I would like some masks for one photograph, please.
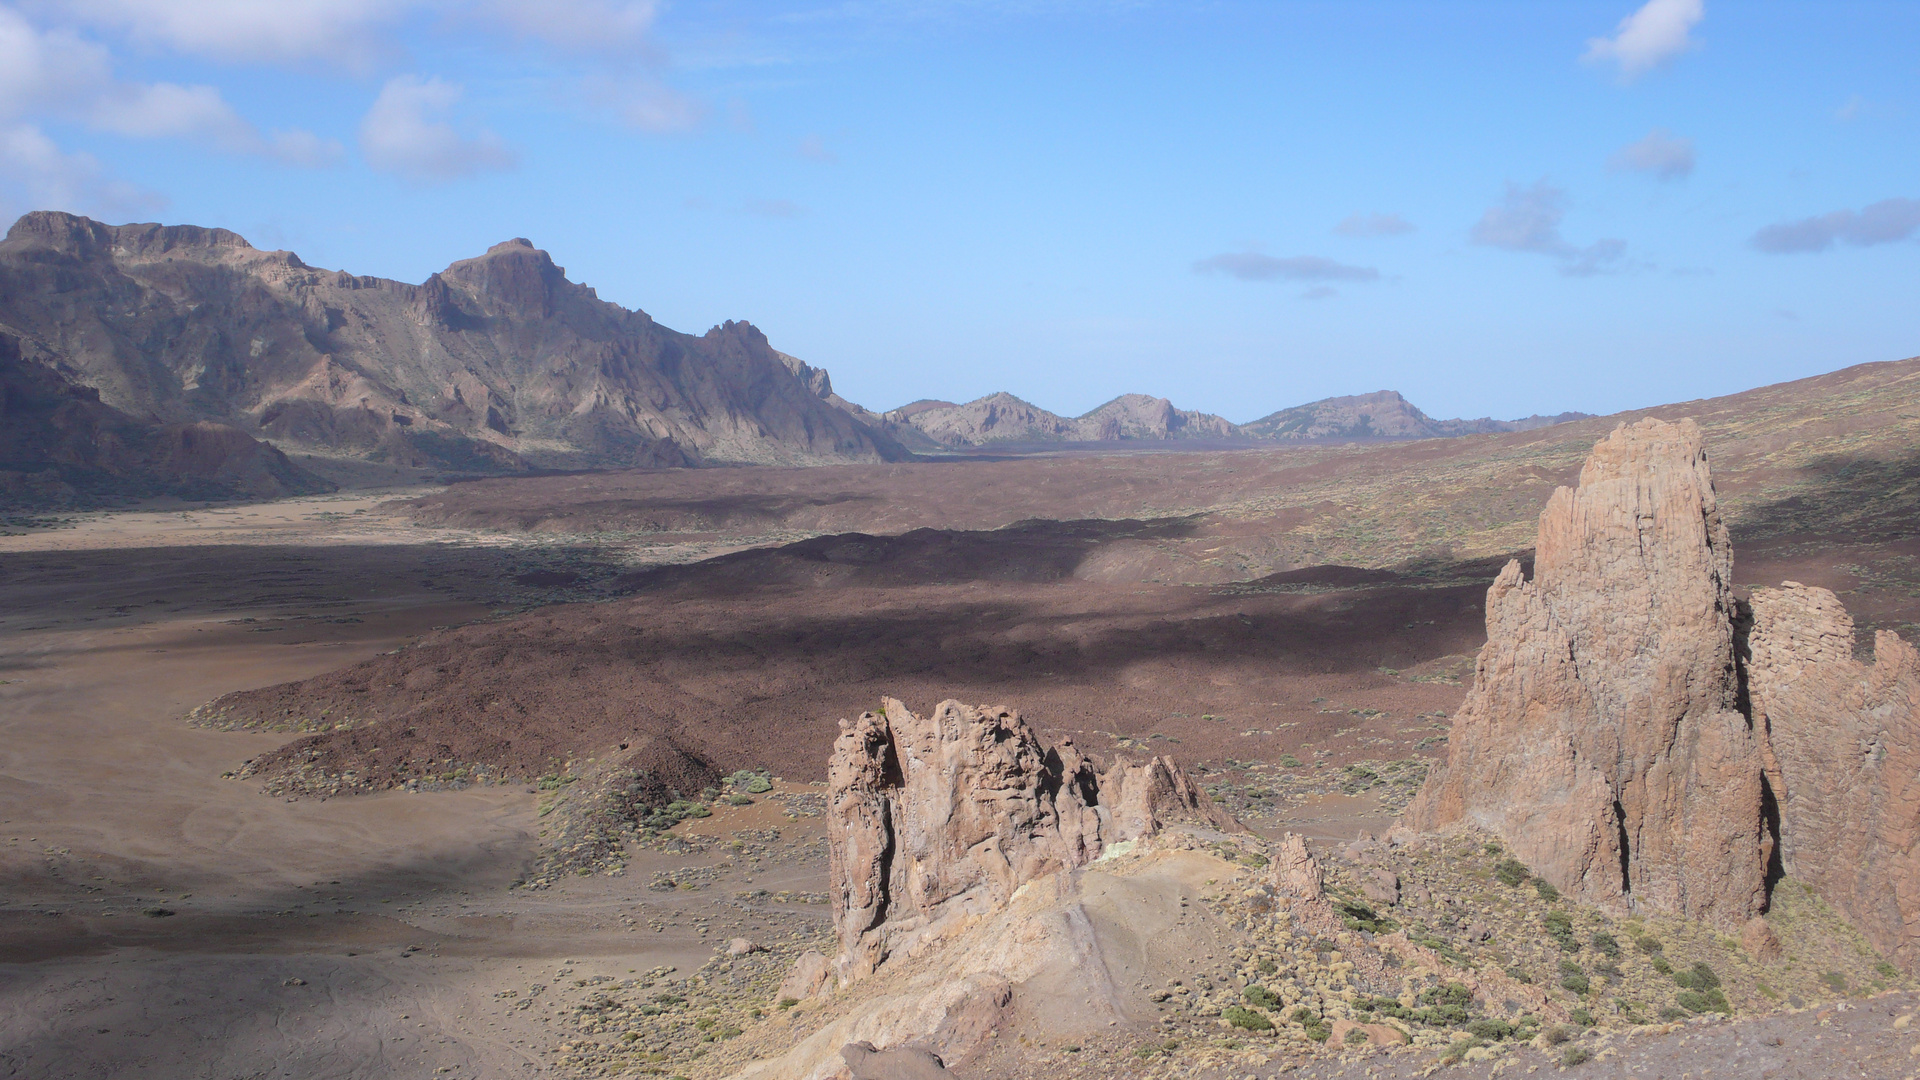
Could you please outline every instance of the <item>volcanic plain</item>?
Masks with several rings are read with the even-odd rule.
[[[707,1075],[727,1040],[782,1011],[718,996],[721,985],[769,996],[790,958],[829,935],[821,784],[837,724],[892,695],[923,711],[945,697],[1016,707],[1042,735],[1098,756],[1168,754],[1261,835],[1290,830],[1327,845],[1385,832],[1445,744],[1484,635],[1485,589],[1509,555],[1525,557],[1541,506],[1615,423],[1648,415],[1699,420],[1737,552],[1737,588],[1796,580],[1836,591],[1868,646],[1874,629],[1920,630],[1920,362],[1910,359],[1715,399],[1519,432],[1399,443],[1196,452],[1068,453],[808,468],[673,469],[503,478],[388,492],[352,491],[251,505],[174,503],[4,520],[0,567],[0,1059],[15,1076],[334,1076]],[[1823,1075],[1775,1041],[1853,1032],[1884,1042],[1913,1004],[1867,966],[1779,1015],[1622,1039],[1586,1071],[1695,1060],[1716,1068],[1747,1023],[1782,1076]],[[1228,1076],[1224,1065],[1164,1046],[1113,1068]]]

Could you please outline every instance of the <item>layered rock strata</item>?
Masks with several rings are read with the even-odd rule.
[[[1754,719],[1766,734],[1771,753],[1768,782],[1777,807],[1781,871],[1820,893],[1862,931],[1874,946],[1909,970],[1920,970],[1920,715],[1920,652],[1888,630],[1876,633],[1871,664],[1854,659],[1854,622],[1831,591],[1787,581],[1781,588],[1754,590],[1746,672]]]
[[[857,980],[920,940],[934,940],[957,921],[1001,910],[1026,883],[1088,864],[1114,844],[1148,837],[1169,819],[1191,818],[1228,831],[1241,828],[1197,789],[1178,767],[1164,758],[1101,769],[1066,740],[1054,749],[1043,745],[1015,711],[944,701],[926,718],[889,698],[880,710],[843,723],[829,768],[829,820],[831,898],[842,951],[834,967],[841,981]]]
[[[1466,819],[1502,837],[1537,874],[1582,901],[1619,911],[1640,906],[1696,918],[1733,932],[1764,908],[1769,843],[1762,820],[1762,742],[1739,708],[1729,537],[1718,510],[1700,430],[1691,420],[1670,423],[1651,419],[1619,427],[1597,445],[1582,469],[1578,489],[1558,488],[1541,515],[1532,580],[1511,561],[1488,591],[1488,642],[1478,658],[1474,686],[1456,717],[1446,765],[1436,768],[1408,813],[1411,825],[1429,830]]]

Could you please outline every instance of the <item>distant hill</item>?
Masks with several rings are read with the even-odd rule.
[[[1062,417],[1005,392],[996,393],[962,404],[927,399],[878,415],[877,420],[887,433],[909,448],[923,450],[1055,442],[1156,441],[1190,439],[1217,441],[1311,441],[1328,442],[1429,438],[1481,433],[1520,431],[1586,417],[1585,413],[1564,413],[1553,417],[1535,416],[1513,421],[1480,420],[1434,420],[1394,391],[1382,391],[1372,394],[1332,398],[1282,410],[1245,425],[1234,424],[1217,415],[1175,408],[1167,399],[1141,394],[1125,394],[1077,418]],[[871,421],[875,414],[860,410]]]
[[[1549,417],[1537,415],[1513,421],[1501,421],[1485,418],[1474,420],[1435,420],[1394,391],[1384,390],[1369,394],[1330,398],[1278,411],[1242,426],[1238,430],[1246,436],[1262,439],[1340,441],[1375,439],[1412,439],[1527,430],[1588,417],[1592,414],[1568,412]]]
[[[506,241],[414,284],[312,268],[291,253],[259,251],[233,232],[192,226],[110,225],[64,213],[35,212],[18,219],[0,245],[0,329],[18,339],[25,358],[69,386],[90,388],[107,407],[166,426],[210,421],[321,459],[354,459],[476,472],[737,462],[803,464],[901,459],[907,451],[815,392],[750,323],[728,322],[696,337],[660,326],[644,313],[602,301],[524,238]]]

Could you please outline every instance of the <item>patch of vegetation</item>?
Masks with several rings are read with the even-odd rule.
[[[1827,987],[1836,993],[1845,994],[1848,989],[1848,982],[1844,975],[1834,970],[1820,974],[1820,979]]]
[[[1282,1003],[1281,998],[1270,990],[1262,986],[1254,985],[1246,988],[1241,996],[1249,1004],[1264,1009],[1273,1009],[1279,1007]]]
[[[1621,948],[1616,938],[1608,932],[1602,931],[1596,933],[1591,937],[1590,943],[1594,951],[1609,959],[1617,959],[1621,954]]]
[[[1571,1068],[1589,1061],[1592,1057],[1591,1051],[1582,1046],[1573,1046],[1566,1049],[1559,1059],[1559,1063],[1562,1068]]]
[[[1535,878],[1533,883],[1537,896],[1543,901],[1550,903],[1560,901],[1561,895],[1555,887],[1543,879]]]
[[[1240,1006],[1229,1006],[1220,1014],[1233,1027],[1251,1031],[1272,1031],[1274,1026],[1270,1020],[1262,1014]]]
[[[1525,883],[1531,876],[1529,869],[1522,863],[1511,857],[1504,859],[1495,866],[1494,877],[1503,884],[1512,887],[1517,887]]]

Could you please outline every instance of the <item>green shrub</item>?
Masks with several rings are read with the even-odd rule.
[[[1303,1031],[1307,1037],[1313,1041],[1323,1043],[1329,1039],[1331,1034],[1331,1027],[1322,1024],[1304,1026]]]
[[[1372,933],[1388,933],[1398,929],[1398,924],[1392,920],[1379,915],[1366,905],[1357,901],[1342,902],[1338,905],[1347,929]]]
[[[1846,993],[1848,988],[1848,981],[1840,972],[1830,971],[1820,975],[1821,981],[1830,989],[1837,993]]]
[[[1583,996],[1589,993],[1591,989],[1591,981],[1587,975],[1578,971],[1564,974],[1561,980],[1562,987],[1571,992]]]
[[[1278,966],[1276,962],[1269,958],[1261,960],[1256,966],[1256,970],[1263,974],[1272,974],[1278,971]]]
[[[1683,990],[1676,995],[1676,1004],[1694,1013],[1719,1012],[1730,1015],[1732,1011],[1730,1005],[1723,991],[1716,987],[1708,990]]]
[[[1885,960],[1880,960],[1875,963],[1874,968],[1877,973],[1884,978],[1889,979],[1896,978],[1899,973],[1896,968]]]
[[[1353,1027],[1348,1030],[1344,1037],[1345,1044],[1351,1046],[1361,1045],[1370,1041],[1370,1034],[1358,1027]]]
[[[736,792],[726,796],[726,800],[729,805],[736,806],[745,806],[753,804],[753,800],[747,795]]]
[[[771,782],[765,777],[757,776],[747,782],[744,789],[749,793],[763,793],[771,790],[772,786]]]
[[[1659,974],[1666,975],[1672,974],[1674,969],[1669,961],[1662,955],[1656,955],[1652,958],[1651,965]]]
[[[1456,1064],[1464,1059],[1467,1051],[1483,1045],[1483,1041],[1474,1037],[1468,1037],[1456,1041],[1448,1046],[1442,1053],[1439,1060],[1443,1064]]]
[[[1621,949],[1617,940],[1613,935],[1604,931],[1595,933],[1591,939],[1591,945],[1594,950],[1603,956],[1613,960],[1621,955]]]
[[[1516,887],[1521,885],[1527,881],[1531,875],[1529,870],[1524,864],[1513,858],[1507,858],[1498,863],[1493,871],[1496,879],[1507,886]]]
[[[1542,1036],[1545,1042],[1550,1045],[1558,1045],[1566,1043],[1576,1032],[1564,1025],[1555,1025],[1542,1032]]]
[[[1664,949],[1663,943],[1657,939],[1650,936],[1641,936],[1634,939],[1636,947],[1642,952],[1650,955],[1662,953]]]
[[[1248,1004],[1265,1009],[1272,1009],[1281,1005],[1281,1000],[1279,996],[1263,986],[1254,985],[1246,988],[1243,992],[1243,998]]]
[[[1290,1018],[1293,1022],[1304,1025],[1318,1023],[1318,1016],[1309,1007],[1301,1006],[1295,1009]]]
[[[1273,1023],[1262,1014],[1239,1006],[1230,1006],[1223,1011],[1222,1016],[1232,1027],[1253,1031],[1273,1031]]]
[[[1590,1028],[1595,1026],[1596,1021],[1590,1012],[1584,1008],[1576,1008],[1569,1011],[1569,1019],[1582,1027]]]
[[[1573,1046],[1566,1049],[1560,1057],[1559,1063],[1562,1068],[1568,1068],[1580,1065],[1590,1060],[1592,1056],[1590,1051],[1583,1047]]]
[[[1278,764],[1286,768],[1300,768],[1304,764],[1294,755],[1289,753],[1281,755],[1278,760]]]
[[[1577,952],[1579,947],[1574,937],[1572,919],[1566,911],[1559,909],[1548,911],[1542,920],[1547,935],[1555,941],[1564,952]]]
[[[1670,1021],[1674,1020],[1683,1019],[1688,1015],[1685,1010],[1671,1006],[1663,1006],[1659,1011],[1658,1015],[1661,1019]]]
[[[1535,878],[1533,883],[1537,896],[1543,901],[1551,903],[1559,900],[1562,896],[1555,887],[1543,879]]]
[[[790,1009],[799,1004],[799,999],[790,996],[780,998],[776,1006],[783,1010]]]

